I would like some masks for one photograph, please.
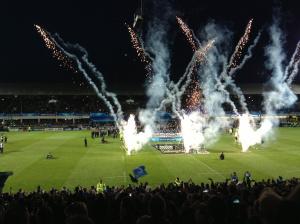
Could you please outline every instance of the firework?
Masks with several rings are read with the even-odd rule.
[[[152,72],[151,60],[149,56],[145,51],[142,44],[141,40],[139,39],[137,35],[134,31],[129,25],[125,24],[127,26],[128,32],[129,32],[132,45],[141,61],[142,62],[146,64],[145,68],[147,72],[147,75],[150,79]]]
[[[184,23],[182,19],[180,17],[176,16],[177,23],[178,23],[183,33],[186,37],[188,41],[191,46],[193,51],[196,51],[197,49],[197,47],[193,37],[193,33],[192,32],[189,28],[186,23]]]
[[[143,48],[140,40],[137,35],[134,31],[129,25],[125,24],[127,27],[128,31],[130,35],[131,41],[132,44],[134,49],[135,49],[137,54],[141,61],[147,64],[151,63],[150,62],[149,59],[146,54],[145,50]]]
[[[200,102],[202,96],[198,81],[194,80],[191,84],[190,92],[191,93],[187,94],[186,104],[187,108],[191,110],[195,109],[199,106]]]
[[[239,60],[242,54],[243,50],[245,46],[249,40],[250,35],[252,26],[253,19],[250,19],[250,20],[247,25],[243,36],[240,39],[238,43],[235,48],[235,50],[230,59],[229,66],[228,64],[228,69],[231,70],[233,68],[237,67]]]
[[[46,47],[51,51],[53,57],[60,62],[61,62],[61,66],[62,66],[72,71],[77,73],[77,71],[74,67],[72,61],[62,52],[58,49],[55,43],[51,37],[48,33],[48,32],[38,25],[34,25],[37,31],[40,35],[42,38],[44,42]]]

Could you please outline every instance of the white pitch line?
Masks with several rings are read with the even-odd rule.
[[[218,175],[223,178],[226,178],[223,174],[214,169],[202,161],[197,159],[193,156],[192,156],[194,159],[202,164],[214,173]]]
[[[124,178],[124,179],[126,183],[126,180],[127,176],[125,170],[124,173],[123,171],[124,175],[116,176],[102,177],[102,179],[113,179],[120,178]],[[208,175],[211,174],[216,174],[215,170],[214,172],[198,172],[198,174]],[[220,175],[221,175],[226,173],[222,173],[218,172]],[[223,177],[225,177],[224,175]]]
[[[102,177],[102,179],[113,179],[120,178],[124,178],[127,176],[123,175],[119,175],[121,176],[114,176],[106,177]]]
[[[125,161],[125,157],[123,154],[122,156],[124,167],[123,175],[124,177],[123,182],[124,180],[124,184],[125,186],[127,181],[126,180],[127,173],[126,175],[126,166],[125,162],[127,161]]]
[[[296,173],[300,172],[300,170],[291,170],[287,171],[284,172],[288,173]]]
[[[124,180],[123,178],[124,184],[125,186],[127,181],[126,180],[127,175],[126,177],[126,171],[124,171],[123,173],[124,175],[123,176]]]

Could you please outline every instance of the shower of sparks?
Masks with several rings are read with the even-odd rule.
[[[189,109],[195,108],[200,102],[201,96],[201,92],[199,88],[199,81],[197,78],[197,71],[196,73],[197,68],[196,67],[205,60],[207,54],[209,50],[213,45],[215,41],[213,38],[212,40],[208,41],[204,47],[202,47],[196,51],[194,57],[195,63],[193,63],[192,68],[192,73],[191,71],[192,76],[190,78],[191,81],[186,88],[187,94],[188,99],[186,100],[186,104]]]
[[[194,52],[198,49],[197,48],[195,41],[194,41],[192,32],[189,28],[186,23],[184,23],[182,19],[180,17],[176,16],[177,23],[178,23],[183,33],[186,37],[188,41],[191,46],[191,47]]]
[[[142,62],[148,64],[150,63],[149,59],[146,54],[137,35],[134,31],[129,25],[125,24],[127,27],[128,31],[130,35],[131,42],[133,46],[133,47],[136,51],[137,54],[141,61]]]
[[[190,93],[187,94],[186,103],[186,107],[190,110],[195,110],[200,104],[201,98],[202,96],[198,81],[193,81],[191,85],[190,85],[191,87],[189,91]]]
[[[235,48],[235,50],[230,59],[229,66],[228,64],[228,69],[231,70],[233,68],[237,67],[239,61],[242,54],[243,50],[245,46],[249,40],[250,35],[252,26],[253,19],[250,19],[250,20],[247,25],[243,36],[240,39],[238,43]]]
[[[38,25],[34,25],[37,31],[42,38],[44,42],[46,47],[51,51],[53,57],[61,63],[60,65],[76,73],[77,73],[77,71],[74,67],[72,61],[60,51],[57,47],[55,43],[49,35],[48,32]]]
[[[129,25],[125,24],[127,27],[130,37],[133,48],[135,49],[139,59],[141,60],[141,62],[146,64],[145,67],[146,72],[147,70],[146,76],[149,78],[153,77],[152,76],[152,68],[151,61],[149,57],[146,53],[142,45],[140,40],[137,35],[134,31]]]

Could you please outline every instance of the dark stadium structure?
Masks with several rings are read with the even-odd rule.
[[[113,123],[112,118],[108,115],[108,111],[106,106],[95,94],[91,88],[85,87],[80,87],[73,85],[67,85],[63,83],[45,84],[47,83],[25,83],[21,84],[11,83],[2,83],[0,86],[0,118],[2,121],[2,127],[19,128],[31,126],[31,128],[40,127],[48,128],[63,127],[75,128],[88,126],[96,122],[107,123]],[[125,117],[131,113],[136,114],[140,108],[144,108],[147,97],[142,87],[130,86],[125,87],[116,86],[111,89],[116,93],[125,113]],[[249,84],[240,86],[245,95],[250,112],[255,115],[260,115],[263,113],[261,104],[263,99],[262,92],[264,87],[260,84]],[[281,111],[282,117],[282,124],[287,123],[298,123],[300,113],[300,102],[298,101],[293,108],[286,111]],[[300,85],[294,85],[293,89],[298,96],[300,93]],[[223,105],[230,116],[231,113],[229,105]],[[237,99],[236,96],[232,96],[233,99]]]
[[[106,105],[96,96],[93,90],[86,87],[73,86],[63,83],[45,84],[47,83],[25,83],[21,84],[7,83],[0,85],[0,118],[2,121],[2,127],[6,126],[18,128],[31,126],[31,129],[35,127],[75,127],[91,125],[93,122],[112,123],[113,119],[109,115]],[[137,107],[142,107],[146,97],[141,91],[135,91],[122,90],[118,87],[119,91],[117,91],[118,97],[126,113],[135,113]]]

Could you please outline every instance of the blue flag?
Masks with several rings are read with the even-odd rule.
[[[143,176],[147,175],[147,171],[145,170],[145,166],[142,165],[134,169],[133,170],[134,178],[137,179]]]

